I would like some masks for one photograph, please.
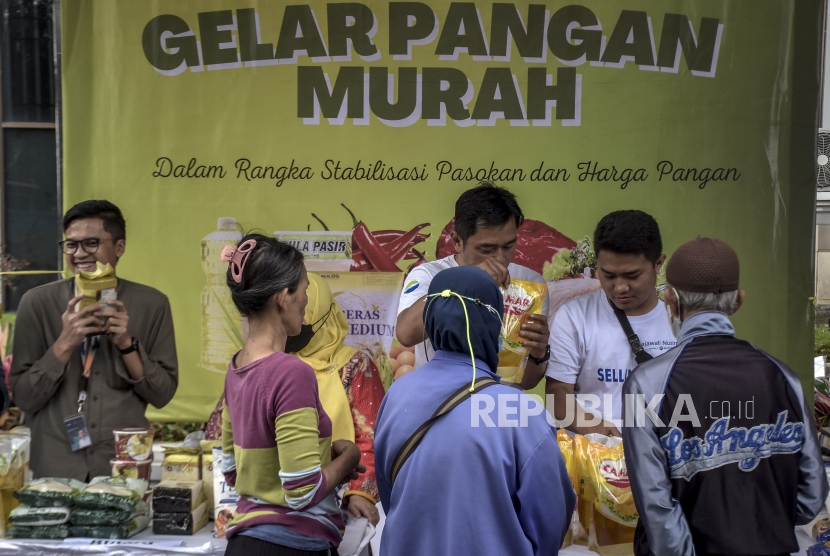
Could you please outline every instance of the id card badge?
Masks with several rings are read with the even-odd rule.
[[[72,450],[77,451],[91,446],[91,441],[84,416],[80,413],[69,417],[65,418],[64,423],[68,436]]]

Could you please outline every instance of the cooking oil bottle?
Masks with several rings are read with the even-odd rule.
[[[243,235],[237,230],[235,217],[218,218],[218,229],[204,238],[201,243],[201,255],[202,267],[206,276],[206,285],[202,291],[201,366],[211,371],[226,373],[231,358],[243,345],[240,329],[240,316],[233,303],[226,282],[228,263],[221,261],[221,253],[224,247],[229,245],[235,247]]]

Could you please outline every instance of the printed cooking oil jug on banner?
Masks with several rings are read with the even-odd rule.
[[[234,306],[226,281],[228,265],[221,261],[221,253],[224,247],[229,245],[235,247],[242,237],[242,233],[237,230],[236,218],[224,217],[218,219],[218,229],[204,238],[201,243],[201,263],[206,276],[206,285],[202,291],[201,360],[201,367],[211,371],[226,373],[231,358],[243,345],[238,312]]]

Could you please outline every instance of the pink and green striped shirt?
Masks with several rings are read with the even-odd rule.
[[[245,528],[267,523],[280,525],[305,536],[327,540],[337,547],[340,542],[344,523],[334,495],[323,497],[327,483],[321,469],[331,461],[331,444],[332,426],[319,398],[317,380],[313,369],[295,356],[279,352],[240,368],[235,367],[235,356],[226,375],[222,431],[223,451],[223,468],[228,483],[234,486],[240,497],[236,514],[227,531],[228,539]]]

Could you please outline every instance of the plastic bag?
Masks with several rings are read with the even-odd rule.
[[[24,485],[26,472],[29,461],[30,429],[22,427],[9,432],[0,431],[0,489],[21,489]]]
[[[233,518],[236,511],[236,503],[240,498],[233,487],[227,484],[223,471],[222,462],[222,451],[221,447],[213,447],[214,494],[214,514],[215,536],[221,538],[225,536],[227,525]]]
[[[201,481],[201,448],[165,447],[161,471],[161,480],[196,481]]]
[[[606,445],[592,441],[588,446],[587,452],[588,472],[597,496],[594,501],[595,508],[610,519],[624,525],[635,526],[639,516],[635,507],[628,476],[627,468],[625,464],[623,447],[621,441],[615,438],[603,437],[609,440]]]
[[[823,543],[814,545],[808,548],[806,552],[807,556],[830,556],[830,541]]]
[[[68,525],[42,526],[25,526],[13,525],[6,530],[6,537],[15,538],[46,539],[63,539],[68,537],[70,533]]]
[[[146,503],[142,500],[136,506],[132,512],[118,509],[103,509],[77,508],[72,511],[69,519],[72,525],[109,525],[122,523],[132,518],[136,517],[145,513],[147,509]]]
[[[574,453],[574,436],[563,430],[557,431],[557,440],[566,468],[572,487],[576,492],[578,479],[577,475],[576,460]],[[575,543],[575,537],[574,524],[579,521],[574,517],[561,547],[566,547]],[[586,541],[588,536],[585,536]]]
[[[576,459],[574,453],[574,436],[569,434],[563,429],[557,431],[557,441],[566,466],[567,471],[572,487],[576,492],[577,486],[577,478]]]
[[[815,522],[812,528],[812,536],[817,543],[822,543],[830,541],[830,519],[826,518],[822,519]]]
[[[100,261],[96,263],[96,270],[91,272],[81,271],[75,278],[76,291],[84,296],[76,306],[76,312],[79,312],[86,307],[99,303],[105,303],[115,299],[117,285],[117,281],[113,267],[108,262],[105,266]]]
[[[521,325],[530,322],[529,315],[534,314],[541,314],[542,305],[547,293],[547,285],[523,280],[511,280],[509,286],[500,288],[504,301],[504,313],[500,337],[504,348],[499,353],[499,360],[497,372],[501,377],[502,382],[521,383],[528,358],[528,349],[521,344],[526,340],[520,336]]]
[[[202,440],[200,444],[202,451],[202,469],[201,473],[203,482],[203,489],[207,498],[208,514],[211,519],[214,517],[213,511],[214,505],[214,483],[213,460],[213,448],[218,447],[221,451],[221,440]]]
[[[84,508],[113,508],[132,512],[136,506],[143,498],[148,486],[147,481],[137,479],[121,477],[97,477],[79,494],[74,499],[75,505]]]
[[[574,438],[574,449],[578,479],[577,484],[578,505],[577,509],[580,524],[584,530],[588,532],[588,544],[591,549],[604,546],[633,543],[635,527],[639,516],[634,505],[624,459],[623,447],[620,439],[593,434],[587,437],[578,435]]]
[[[71,536],[76,537],[107,539],[125,539],[133,536],[145,529],[150,521],[150,517],[145,515],[141,515],[120,524],[108,525],[71,525],[70,530]]]
[[[60,525],[66,523],[69,519],[71,511],[69,507],[32,507],[25,505],[21,505],[11,511],[9,520],[13,525],[34,526],[43,526]]]
[[[81,492],[87,485],[79,481],[62,478],[42,478],[28,484],[18,491],[14,492],[14,496],[22,503],[32,507],[62,507],[71,505],[75,496]]]

